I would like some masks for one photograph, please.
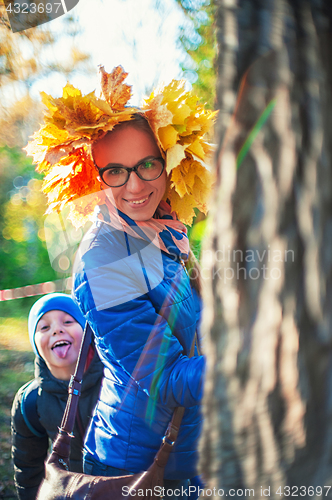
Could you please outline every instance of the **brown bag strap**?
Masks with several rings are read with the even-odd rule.
[[[171,452],[176,441],[182,420],[185,410],[182,406],[175,409],[171,420],[169,424],[165,435],[163,438],[162,443],[155,457],[155,460],[159,466],[164,467],[166,466],[169,456]],[[193,357],[195,348],[195,343],[197,343],[197,334],[196,332],[192,343],[189,357]]]
[[[92,335],[92,329],[87,321],[84,331],[80,350],[76,366],[75,373],[71,377],[68,388],[68,398],[67,403],[60,427],[59,429],[60,433],[66,433],[71,435],[73,431],[77,409],[79,397],[81,393],[81,384],[84,372],[84,368],[86,363],[87,357]]]

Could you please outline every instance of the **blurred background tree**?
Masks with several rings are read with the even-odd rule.
[[[31,90],[36,82],[41,78],[54,77],[59,73],[68,78],[76,71],[93,72],[89,60],[89,55],[81,52],[76,43],[76,37],[80,29],[74,18],[70,16],[65,16],[64,29],[60,35],[54,35],[47,25],[12,34],[3,3],[0,1],[0,214],[0,259],[2,264],[0,270],[0,289],[12,288],[57,279],[57,275],[50,265],[43,228],[46,200],[41,191],[41,176],[36,173],[34,167],[21,148],[27,143],[29,137],[39,126],[42,116],[42,105]],[[11,314],[16,311],[22,315],[22,307],[27,311],[35,298],[19,300],[20,305],[12,303],[2,303],[2,314]],[[64,39],[68,45],[65,57],[56,56],[56,48]]]
[[[206,331],[207,378],[204,405],[205,422],[201,458],[202,467],[209,487],[224,488],[225,495],[237,499],[246,496],[244,489],[254,489],[254,496],[278,499],[285,496],[309,498],[331,495],[332,463],[331,389],[332,375],[332,125],[332,5],[330,0],[272,0],[268,2],[249,2],[245,0],[216,0],[219,50],[217,95],[220,111],[218,127],[217,186],[213,202],[208,258],[203,259],[204,275],[209,277],[204,295],[206,310],[204,327]]]
[[[41,116],[41,107],[39,103],[31,94],[32,87],[37,80],[41,78],[53,77],[59,73],[68,78],[76,71],[94,71],[89,62],[90,56],[81,51],[76,42],[76,37],[81,31],[76,19],[69,15],[64,17],[63,30],[60,34],[55,35],[49,28],[47,24],[40,27],[30,29],[17,33],[12,33],[8,20],[3,2],[0,0],[0,141],[10,146],[17,146],[24,145],[28,137],[35,129]],[[65,53],[56,49],[64,39],[68,42]]]

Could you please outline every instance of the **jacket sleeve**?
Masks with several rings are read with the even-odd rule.
[[[109,368],[112,363],[120,365],[126,374],[133,380],[150,396],[170,408],[181,406],[189,407],[199,404],[202,398],[205,363],[203,356],[189,357],[183,354],[184,350],[178,339],[172,333],[171,325],[173,316],[181,315],[182,307],[189,307],[193,297],[184,297],[180,294],[173,297],[171,309],[167,315],[168,304],[157,307],[148,288],[144,294],[144,287],[138,280],[139,273],[135,269],[135,263],[125,260],[108,262],[108,255],[102,246],[95,246],[83,256],[76,273],[74,284],[74,297],[86,318],[90,323],[95,333],[97,348],[105,366]],[[181,271],[177,271],[177,276],[173,279],[180,278],[179,287],[184,278]],[[195,311],[193,311],[193,322],[196,323]],[[178,296],[182,297],[177,303]]]
[[[46,458],[48,449],[48,436],[40,437],[35,436],[28,428],[22,415],[21,409],[22,389],[20,389],[16,395],[12,407],[11,423],[12,431],[12,456],[14,464],[14,477],[18,498],[21,500],[35,500],[39,486],[44,476],[44,462]]]

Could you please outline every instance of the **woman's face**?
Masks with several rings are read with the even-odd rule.
[[[39,353],[46,363],[53,376],[62,380],[69,380],[71,375],[74,373],[82,339],[83,331],[81,326],[72,316],[65,312],[60,310],[53,310],[44,314],[38,322],[36,327],[35,338],[35,343]]]
[[[130,168],[136,165],[141,160],[150,156],[161,157],[160,151],[156,143],[150,134],[143,130],[135,128],[131,126],[126,126],[115,130],[97,143],[94,149],[94,161],[100,169],[111,163],[120,164]],[[129,179],[125,185],[119,187],[111,188],[102,182],[103,189],[111,189],[116,207],[135,221],[144,221],[152,218],[165,192],[166,186],[166,170],[158,179],[151,181],[145,181],[139,178],[135,172],[131,172]]]

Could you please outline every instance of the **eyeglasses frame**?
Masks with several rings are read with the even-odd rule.
[[[100,177],[105,184],[110,187],[121,187],[127,183],[132,172],[135,172],[136,174],[141,180],[149,182],[157,179],[161,176],[164,171],[165,167],[165,161],[163,157],[158,157],[148,156],[138,162],[135,166],[131,167],[127,167],[121,164],[116,164],[110,163],[104,167],[100,168],[95,164],[98,170]],[[150,160],[157,160],[161,162],[162,166],[162,170],[160,174],[156,178],[148,180],[141,177],[138,171],[139,166]],[[103,175],[105,171],[112,169],[113,168],[121,168],[127,171],[128,175],[127,180],[123,184],[116,186],[111,186],[103,179]]]

